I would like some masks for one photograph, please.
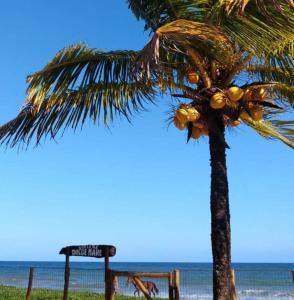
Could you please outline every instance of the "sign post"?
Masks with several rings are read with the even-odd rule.
[[[63,296],[63,300],[68,300],[68,295],[69,283],[70,273],[69,260],[69,256],[67,253],[66,256],[65,270],[64,275],[64,287]]]
[[[63,254],[66,255],[65,271],[64,276],[64,291],[63,300],[68,300],[69,279],[70,277],[69,256],[80,256],[87,257],[104,258],[105,268],[104,267],[105,275],[104,274],[105,282],[105,297],[107,300],[110,296],[110,285],[109,287],[110,278],[109,273],[110,275],[109,264],[109,257],[115,256],[116,252],[116,248],[111,245],[81,245],[77,246],[71,246],[65,247],[60,250],[59,254]]]
[[[109,273],[109,253],[108,248],[105,253],[104,263],[105,265],[104,274],[105,272],[105,299],[108,300],[109,298],[109,276],[110,278]]]

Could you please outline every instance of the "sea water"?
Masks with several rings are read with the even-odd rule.
[[[235,271],[237,295],[239,300],[267,300],[271,299],[294,300],[294,284],[291,272],[294,268],[294,264],[276,264],[254,263],[239,263],[232,265]],[[207,263],[125,263],[114,262],[110,264],[111,268],[116,270],[146,272],[168,272],[178,269],[180,272],[180,291],[181,299],[205,300],[212,299],[212,265]],[[63,286],[64,270],[64,262],[0,262],[0,285],[5,285],[26,288],[28,281],[28,273],[29,267],[35,267],[34,273],[33,288],[44,288],[62,290]],[[104,293],[104,266],[100,259],[100,262],[71,262],[70,285],[70,290],[87,291],[100,293]],[[133,295],[134,291],[134,287],[127,284],[127,278],[122,277],[118,279],[117,293],[128,295]],[[159,296],[165,298],[168,294],[168,287],[167,280],[163,279],[141,278],[145,280],[153,281],[156,284],[159,291]]]

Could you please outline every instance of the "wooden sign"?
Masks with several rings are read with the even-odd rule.
[[[115,256],[116,252],[116,248],[114,246],[110,245],[81,245],[77,246],[70,246],[62,248],[59,254],[62,254],[70,256],[78,256],[91,257],[100,258],[108,256],[110,257]]]

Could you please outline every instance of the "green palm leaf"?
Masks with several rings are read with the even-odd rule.
[[[111,82],[130,82],[135,80],[131,72],[131,65],[138,53],[134,51],[121,51],[105,52],[94,49],[88,48],[83,44],[77,44],[62,50],[40,71],[29,76],[28,79],[27,101],[36,106],[51,94],[57,96],[67,90],[76,88],[76,86],[83,87],[93,83],[102,81],[106,83]]]
[[[283,101],[284,100],[286,100],[287,103],[290,103],[294,108],[294,86],[292,85],[282,84],[278,84],[272,89],[276,94],[279,99]]]
[[[287,4],[290,10],[294,8],[294,4],[293,0],[282,0],[284,1],[276,0],[266,0],[268,1],[260,0],[255,0],[253,4],[253,0],[218,0],[221,4],[229,14],[233,11],[235,10],[237,11],[239,15],[244,15],[245,9],[249,6],[253,7],[266,16],[268,16],[269,12],[274,10],[277,13],[283,14],[283,4]]]
[[[88,117],[96,123],[101,113],[103,114],[104,122],[106,126],[112,121],[115,114],[121,114],[128,118],[133,110],[137,111],[143,108],[143,101],[153,102],[155,94],[152,84],[140,83],[100,83],[94,84],[75,90],[65,92],[57,97],[53,95],[41,102],[37,109],[31,104],[26,105],[15,119],[0,127],[0,140],[13,148],[18,143],[28,144],[35,135],[37,145],[43,136],[50,136],[50,138],[55,138],[59,131],[64,130],[69,127],[76,129],[80,123],[81,128]]]
[[[143,109],[145,101],[153,102],[155,95],[154,82],[148,79],[141,74],[134,74],[131,70],[137,53],[133,51],[119,51],[106,53],[88,48],[84,45],[78,44],[60,51],[44,69],[28,77],[29,85],[27,92],[27,97],[24,108],[15,119],[0,128],[0,140],[13,146],[20,142],[28,143],[35,134],[38,143],[43,136],[55,137],[60,130],[70,127],[76,129],[78,125],[83,125],[88,117],[95,123],[102,113],[106,127],[116,114],[121,114],[128,118],[132,111]]]
[[[266,7],[267,14],[262,13],[259,6],[254,1],[250,1],[246,8],[246,12],[244,16],[237,13],[228,13],[224,11],[224,6],[235,7],[238,3],[244,1],[226,1],[215,1],[208,17],[209,21],[220,26],[225,33],[226,33],[243,49],[247,51],[252,52],[256,55],[281,53],[286,49],[293,53],[293,48],[294,34],[293,30],[294,24],[294,19],[293,10],[283,1],[278,1],[283,13],[277,13],[277,9],[268,0],[268,4]]]
[[[129,7],[138,19],[142,19],[145,23],[145,28],[146,30],[150,29],[155,32],[157,28],[158,28],[165,24],[169,23],[178,19],[183,19],[197,21],[203,21],[207,12],[209,8],[209,0],[198,0],[196,1],[186,0],[128,0]]]
[[[277,139],[281,141],[290,147],[294,149],[294,130],[290,127],[293,127],[293,121],[255,121],[251,119],[247,119],[243,121],[250,127],[254,129],[257,133],[266,138],[273,139]]]
[[[289,71],[278,67],[277,68],[265,65],[266,64],[259,64],[257,65],[252,65],[247,67],[246,70],[250,74],[254,76],[257,80],[264,81],[264,82],[269,81],[283,83],[289,85],[294,85],[294,69]]]

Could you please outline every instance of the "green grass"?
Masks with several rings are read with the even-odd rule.
[[[31,296],[31,300],[63,300],[63,291],[43,289],[36,289],[38,288],[32,290]],[[26,295],[26,289],[4,286],[0,286],[0,300],[24,300]],[[69,295],[68,300],[104,300],[104,295],[95,293],[85,292],[70,292]],[[116,295],[114,300],[125,300],[130,299],[143,300],[146,298],[139,297],[141,298],[120,295]]]
[[[26,289],[11,287],[4,286],[0,286],[0,300],[24,300],[26,295]],[[61,300],[63,297],[63,293],[62,291],[43,289],[33,289],[31,295],[31,300]],[[69,300],[100,300],[104,299],[104,295],[94,294],[96,293],[82,292],[75,292],[73,293],[69,293]]]

